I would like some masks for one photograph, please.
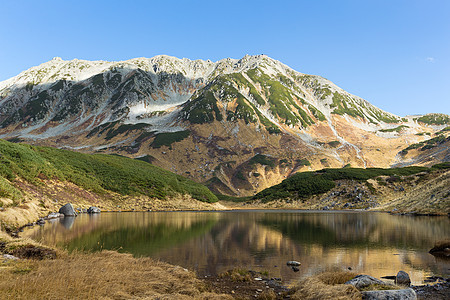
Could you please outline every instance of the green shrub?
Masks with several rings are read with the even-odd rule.
[[[0,159],[2,163],[0,170],[2,178],[12,178],[19,177],[34,184],[40,184],[42,176],[63,181],[69,181],[85,189],[98,193],[103,193],[110,191],[125,195],[145,195],[162,199],[168,196],[173,196],[177,194],[188,194],[197,200],[209,202],[217,201],[216,197],[204,186],[188,179],[142,161],[115,155],[96,154],[92,155],[47,147],[30,146],[23,144],[15,144],[0,140]],[[8,186],[8,179],[2,179],[2,186]],[[8,193],[11,195],[14,191],[10,189]]]
[[[259,154],[257,154],[249,160],[249,165],[253,165],[257,164],[266,165],[272,168],[276,165],[275,164],[274,159],[265,155]]]
[[[400,132],[405,128],[409,128],[409,126],[405,125],[401,125],[399,126],[394,128],[388,129],[382,129],[378,131],[383,132],[395,132],[399,133]]]
[[[265,202],[280,199],[290,198],[295,199],[307,197],[313,195],[325,193],[335,187],[335,181],[340,180],[354,180],[360,182],[364,182],[373,193],[375,189],[366,180],[377,177],[377,181],[381,184],[385,184],[383,180],[378,176],[389,176],[389,181],[402,181],[402,176],[407,176],[417,174],[423,172],[429,172],[434,170],[449,169],[450,163],[445,163],[436,165],[431,168],[414,166],[399,168],[392,168],[388,169],[378,168],[366,168],[368,169],[346,167],[341,169],[335,168],[328,168],[313,172],[300,172],[286,179],[279,184],[266,189],[260,192],[253,197],[254,200],[259,199]]]
[[[296,162],[297,162],[299,166],[310,166],[311,164],[308,159],[302,158],[304,159],[297,159]]]
[[[187,131],[170,132],[164,133],[160,133],[156,134],[155,138],[151,144],[150,146],[153,148],[159,148],[162,146],[171,146],[172,143],[178,142],[186,138],[190,135],[190,131],[186,130]]]
[[[430,125],[441,125],[450,124],[450,118],[448,115],[444,114],[432,113],[433,114],[428,114],[418,118],[415,118],[415,120],[421,123],[427,124]]]

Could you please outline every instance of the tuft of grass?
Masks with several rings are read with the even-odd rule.
[[[305,299],[309,300],[328,299],[338,299],[342,300],[347,299],[357,300],[362,299],[362,295],[353,285],[345,285],[344,283],[355,276],[355,273],[347,272],[328,272],[301,280],[297,285],[292,288],[291,299]]]
[[[343,284],[352,279],[359,274],[357,274],[357,273],[345,271],[328,271],[330,272],[325,272],[318,275],[317,274],[317,279],[318,279],[325,284],[330,285]]]
[[[220,274],[219,275],[218,277],[221,278],[227,277],[231,278],[232,281],[239,282],[248,282],[252,281],[252,274],[247,270],[239,268],[235,268],[233,269]]]

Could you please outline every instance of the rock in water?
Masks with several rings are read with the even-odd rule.
[[[96,213],[100,213],[102,211],[97,207],[89,207],[87,211],[87,213],[92,214]]]
[[[401,285],[410,286],[411,281],[409,276],[406,272],[401,270],[401,272],[400,270],[396,276],[395,281],[396,284]]]
[[[57,212],[53,212],[51,213],[45,218],[50,219],[54,219],[62,217],[61,213]]]
[[[417,295],[416,295],[415,291],[410,288],[406,288],[408,289],[394,290],[384,290],[366,291],[362,291],[363,299],[368,300],[413,300],[417,299]]]
[[[289,266],[299,266],[302,264],[300,262],[294,261],[288,261],[287,264]]]
[[[71,203],[68,203],[59,209],[59,213],[63,214],[65,216],[77,216],[77,214]]]

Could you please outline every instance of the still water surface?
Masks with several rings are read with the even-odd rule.
[[[378,277],[395,274],[400,270],[408,271],[414,284],[421,284],[427,275],[450,276],[450,261],[438,259],[427,253],[436,241],[450,238],[450,222],[448,217],[424,217],[394,216],[384,213],[362,212],[323,212],[288,210],[254,210],[249,211],[199,212],[142,212],[102,213],[98,215],[81,215],[76,218],[66,218],[52,221],[25,231],[24,235],[47,244],[60,246],[71,250],[78,249],[91,250],[110,249],[131,253],[136,256],[147,256],[194,270],[201,276],[220,273],[234,267],[240,267],[261,271],[268,271],[270,276],[283,278],[284,282],[291,283],[298,279],[324,270],[352,268],[353,271]],[[294,272],[285,264],[289,259],[302,262],[299,272]]]

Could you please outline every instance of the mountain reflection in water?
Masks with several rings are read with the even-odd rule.
[[[140,256],[148,256],[197,271],[199,275],[216,274],[235,267],[266,271],[273,277],[281,277],[287,282],[325,270],[350,268],[354,271],[378,277],[395,274],[400,270],[408,271],[414,284],[421,284],[425,276],[436,275],[449,276],[450,262],[435,258],[427,252],[436,242],[450,237],[449,217],[420,217],[394,216],[384,213],[362,212],[326,212],[259,210],[254,211],[197,212],[149,212],[103,213],[99,215],[81,215],[75,219],[69,218],[52,221],[42,226],[26,230],[23,234],[44,243],[63,247],[71,251],[75,249],[92,250],[111,249]],[[300,272],[295,273],[285,265],[287,260],[297,260],[301,262]]]

